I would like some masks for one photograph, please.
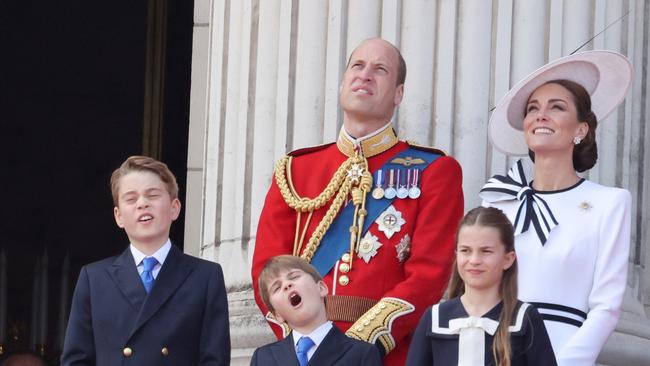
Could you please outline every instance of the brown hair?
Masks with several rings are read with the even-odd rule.
[[[382,39],[383,38],[377,38],[375,39],[380,39],[384,41],[389,44],[396,53],[398,60],[398,65],[396,79],[396,86],[404,84],[407,72],[407,68],[406,63],[399,49],[394,45],[392,43]],[[346,64],[346,68],[349,67],[350,62],[354,53],[359,46],[356,47],[350,55]],[[367,41],[375,38],[369,38],[360,43],[360,45]]]
[[[281,272],[288,271],[296,269],[301,270],[311,276],[316,283],[322,280],[321,276],[315,268],[305,260],[299,257],[291,255],[278,255],[268,260],[265,265],[258,278],[258,288],[262,301],[269,311],[274,312],[274,309],[269,299],[268,285],[270,280],[279,276]]]
[[[502,299],[503,307],[499,319],[499,325],[494,337],[492,351],[496,364],[500,366],[511,366],[511,343],[508,329],[518,302],[517,274],[518,273],[516,256],[510,267],[504,271],[499,288],[499,294]],[[501,210],[490,207],[478,207],[469,211],[462,219],[456,233],[456,244],[458,244],[458,235],[461,229],[466,226],[477,226],[495,228],[499,233],[500,239],[505,248],[505,253],[514,252],[514,229],[508,218]],[[465,291],[465,285],[459,274],[455,259],[452,271],[452,275],[449,286],[449,298],[460,297]]]
[[[579,144],[574,146],[573,155],[573,161],[574,169],[580,173],[592,168],[595,164],[598,158],[596,138],[597,118],[591,108],[591,99],[589,94],[582,85],[572,81],[563,79],[549,81],[542,85],[555,84],[562,86],[572,95],[574,104],[576,108],[578,121],[587,123],[588,127],[588,131],[586,135]],[[529,156],[534,162],[534,152],[529,149]]]
[[[142,156],[129,156],[121,165],[121,166],[112,173],[110,181],[111,191],[114,205],[117,207],[119,202],[119,186],[121,178],[132,172],[140,172],[144,171],[153,173],[158,176],[165,185],[172,200],[178,198],[178,185],[175,176],[169,169],[166,164],[150,157]]]

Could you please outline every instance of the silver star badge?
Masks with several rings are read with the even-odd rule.
[[[359,257],[363,259],[367,263],[369,263],[370,259],[376,255],[378,250],[382,245],[379,241],[377,237],[373,235],[369,232],[367,232],[360,242],[357,251]]]
[[[406,234],[400,241],[400,242],[396,247],[397,254],[397,258],[400,263],[404,263],[405,260],[409,258],[410,255],[411,241],[409,234]]]
[[[395,232],[399,232],[401,230],[401,226],[407,222],[402,218],[402,213],[395,209],[393,205],[391,205],[374,221],[378,226],[380,231],[384,232],[387,238],[391,238]]]
[[[351,181],[355,183],[359,183],[360,178],[362,177],[363,171],[364,170],[360,165],[355,163],[350,168],[347,172],[347,176]]]

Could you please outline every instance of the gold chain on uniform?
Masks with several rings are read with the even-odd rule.
[[[352,194],[352,202],[355,206],[354,218],[350,230],[350,252],[351,258],[360,240],[360,234],[367,212],[365,208],[366,194],[372,187],[372,175],[369,173],[367,159],[358,154],[347,159],[337,170],[325,189],[315,198],[311,199],[299,196],[295,190],[292,183],[291,168],[292,156],[285,156],[276,163],[275,176],[276,182],[283,197],[288,206],[297,211],[297,221],[293,255],[297,255],[301,252],[304,235],[299,238],[301,213],[308,212],[310,215],[306,222],[304,230],[306,230],[312,213],[326,204],[334,197],[332,202],[325,215],[312,234],[300,257],[310,262],[321,241],[349,194]],[[361,169],[361,177],[356,180],[348,173],[355,164]]]

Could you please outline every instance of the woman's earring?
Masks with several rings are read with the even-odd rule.
[[[575,136],[573,140],[574,145],[576,145],[580,144],[580,143],[582,140],[579,136]]]

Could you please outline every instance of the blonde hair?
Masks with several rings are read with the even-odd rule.
[[[119,202],[119,189],[120,179],[129,173],[134,172],[141,172],[143,171],[150,172],[158,176],[165,185],[172,200],[178,198],[178,185],[175,176],[169,169],[166,164],[150,157],[144,156],[130,156],[111,175],[110,183],[112,196],[114,205],[117,207]]]
[[[282,272],[296,269],[301,270],[311,276],[316,283],[322,280],[321,276],[315,268],[305,260],[299,257],[290,255],[280,255],[271,258],[266,263],[258,278],[258,289],[262,301],[269,311],[274,312],[274,308],[270,301],[270,296],[268,290],[269,281],[274,278],[278,277]]]
[[[516,256],[510,268],[504,270],[499,289],[499,294],[502,299],[503,307],[499,319],[499,325],[495,334],[492,349],[493,356],[497,366],[511,366],[511,343],[508,329],[518,302],[517,274],[518,273]],[[497,230],[506,253],[514,252],[514,229],[508,218],[499,209],[488,207],[478,207],[469,211],[460,222],[456,235],[456,244],[458,244],[458,235],[461,229],[466,226],[477,226],[493,228]],[[451,279],[449,285],[449,298],[455,298],[465,293],[465,285],[458,271],[455,259],[454,261]]]

